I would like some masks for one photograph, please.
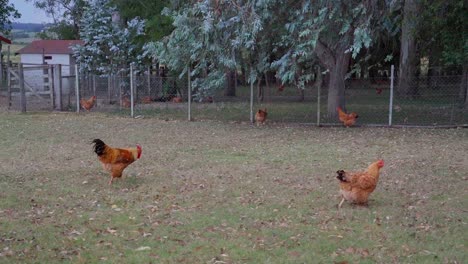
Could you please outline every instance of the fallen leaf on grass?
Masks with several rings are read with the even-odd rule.
[[[140,247],[134,250],[137,251],[141,251],[150,250],[152,249],[148,246],[144,246]]]
[[[113,234],[117,233],[117,230],[112,228],[107,228],[106,231],[111,234]]]
[[[292,257],[298,257],[302,254],[300,252],[296,251],[290,251],[292,252],[288,252],[288,255]]]

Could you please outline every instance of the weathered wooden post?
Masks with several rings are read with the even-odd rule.
[[[55,108],[55,97],[54,86],[54,82],[53,75],[54,77],[53,70],[53,65],[48,65],[48,83],[50,92],[51,106],[53,111]]]
[[[63,109],[62,94],[62,70],[61,72],[62,65],[60,64],[56,64],[54,67],[54,80],[55,106],[55,110],[60,111],[64,110]]]
[[[26,98],[25,94],[24,77],[23,65],[24,64],[20,63],[18,65],[19,87],[20,89],[20,98],[21,112],[26,112]]]

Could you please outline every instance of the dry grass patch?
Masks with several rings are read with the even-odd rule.
[[[453,130],[357,128],[323,128],[275,123],[259,128],[248,125],[219,122],[191,122],[125,118],[94,113],[78,114],[30,114],[0,113],[0,149],[0,262],[47,263],[70,261],[75,263],[114,262],[139,263],[266,263],[330,263],[343,261],[367,263],[461,263],[467,259],[466,227],[468,151],[468,131],[464,129]],[[342,168],[355,170],[363,168],[378,157],[386,160],[380,181],[367,209],[346,204],[340,214],[336,208],[339,198],[335,171]],[[127,168],[122,179],[115,182],[111,187],[107,186],[108,175],[102,171],[89,143],[93,138],[100,138],[111,145],[125,147],[140,143],[143,147],[142,158]]]

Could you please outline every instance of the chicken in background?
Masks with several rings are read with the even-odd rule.
[[[181,103],[183,101],[181,97],[177,96],[175,98],[174,96],[171,100],[171,102],[177,103]]]
[[[347,114],[339,107],[337,107],[338,114],[339,116],[339,120],[347,127],[353,126],[356,122],[356,120],[359,116],[358,117],[357,113],[353,112],[349,114]]]
[[[94,107],[96,100],[96,96],[91,96],[90,98],[86,100],[87,99],[81,99],[80,102],[81,107],[86,110],[89,111]]]
[[[265,108],[264,110],[260,109],[256,112],[255,117],[255,119],[257,126],[261,124],[265,124],[267,117],[267,109]]]
[[[149,96],[144,96],[141,100],[142,103],[145,104],[149,104],[153,102],[154,100]]]
[[[377,185],[381,168],[385,165],[383,160],[379,160],[369,165],[365,171],[361,172],[347,172],[343,170],[338,170],[337,173],[338,174],[336,178],[340,181],[340,192],[342,196],[342,199],[338,206],[339,210],[345,200],[349,201],[349,202],[361,205],[367,205],[369,196],[375,189]]]
[[[129,108],[131,107],[131,102],[129,98],[127,97],[129,96],[126,96],[122,98],[122,103],[121,101],[122,107]]]
[[[284,84],[280,84],[279,88],[278,86],[278,91],[281,92],[283,92],[285,88],[285,85]]]
[[[127,148],[123,149],[117,148],[113,148],[105,144],[101,139],[95,139],[91,142],[94,143],[94,150],[103,166],[103,168],[111,173],[111,178],[108,185],[111,185],[114,178],[120,178],[125,168],[141,157],[142,150],[141,146],[137,144],[135,148]]]
[[[206,96],[208,97],[204,97],[201,101],[203,103],[213,103],[214,101],[212,96]]]

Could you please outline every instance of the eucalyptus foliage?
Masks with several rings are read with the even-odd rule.
[[[377,22],[387,6],[386,1],[327,1],[323,0],[307,1],[277,0],[250,0],[244,1],[222,0],[202,0],[175,10],[167,9],[163,12],[174,20],[174,31],[161,41],[147,45],[147,52],[156,59],[184,75],[189,66],[192,70],[192,76],[197,89],[210,90],[223,87],[226,70],[238,70],[243,65],[247,65],[249,69],[248,82],[254,82],[260,76],[268,71],[276,71],[283,83],[293,83],[302,88],[315,77],[315,67],[320,64],[324,70],[332,71],[339,61],[336,57],[342,57],[349,54],[356,58],[360,51],[371,46],[373,33],[379,24]],[[345,79],[345,71],[343,73],[335,78]],[[338,89],[344,90],[344,86]]]
[[[80,24],[81,25],[80,38],[86,43],[82,46],[73,46],[74,54],[81,69],[85,71],[97,74],[115,74],[128,70],[129,63],[138,66],[142,65],[144,58],[142,54],[142,46],[138,44],[137,38],[144,34],[144,22],[138,18],[134,18],[123,25],[120,22],[115,8],[109,4],[109,0],[95,0],[86,8]]]

